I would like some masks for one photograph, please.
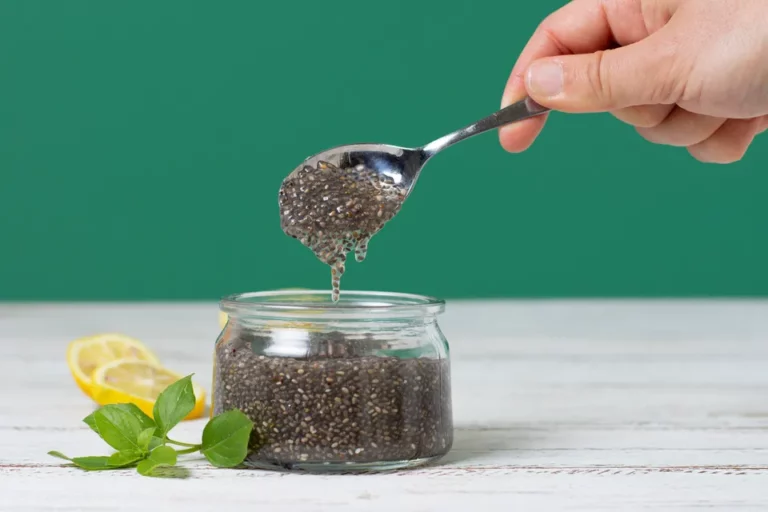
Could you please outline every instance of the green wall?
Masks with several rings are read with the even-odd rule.
[[[372,2],[359,0],[262,2],[255,0],[192,1],[0,0],[0,300],[211,299],[226,293],[284,287],[329,287],[329,271],[296,241],[281,234],[276,195],[282,178],[308,155],[341,143],[380,141],[414,147],[494,111],[514,59],[539,21],[563,2],[553,0],[453,2],[433,0]],[[342,287],[418,292],[449,297],[506,296],[768,296],[768,135],[764,135],[741,164],[723,167],[698,164],[683,150],[653,146],[607,115],[553,115],[543,136],[526,155],[506,155],[490,133],[450,149],[430,163],[402,212],[373,241],[367,262],[349,265]]]

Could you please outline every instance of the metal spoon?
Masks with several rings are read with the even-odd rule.
[[[406,148],[383,144],[355,144],[340,146],[324,151],[308,158],[296,168],[295,173],[307,166],[316,167],[321,161],[343,169],[354,168],[361,165],[381,175],[392,177],[396,186],[405,187],[408,196],[413,188],[421,171],[429,159],[442,150],[459,142],[481,133],[548,112],[549,110],[529,98],[525,98],[500,110],[493,114],[472,124],[438,139],[420,148]]]

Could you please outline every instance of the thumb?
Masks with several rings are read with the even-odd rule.
[[[567,55],[541,59],[532,63],[526,74],[526,87],[529,94],[535,101],[550,108],[567,112],[594,112],[611,111],[633,106],[668,103],[674,91],[679,90],[675,83],[683,81],[674,75],[672,61],[674,54],[668,46],[652,44],[646,40],[621,48],[580,55]]]

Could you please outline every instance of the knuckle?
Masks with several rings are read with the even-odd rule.
[[[610,78],[611,74],[606,57],[606,51],[599,51],[594,53],[594,58],[590,60],[585,71],[586,75],[587,83],[595,97],[599,97],[610,106],[613,102],[613,96],[610,84]]]
[[[664,144],[663,140],[659,135],[658,130],[651,128],[636,127],[636,131],[641,137],[650,142],[657,144]]]
[[[567,55],[572,53],[569,49],[558,37],[556,33],[556,30],[550,16],[541,23],[537,29],[537,32],[553,46],[560,55]]]
[[[677,147],[690,147],[702,142],[702,139],[707,136],[697,132],[684,132],[672,130],[658,129],[646,129],[638,128],[638,133],[646,139],[653,143]]]
[[[629,107],[612,112],[615,117],[639,129],[650,129],[658,127],[669,117],[670,109],[665,106],[649,105],[634,107]]]
[[[673,40],[655,46],[655,64],[656,74],[652,89],[651,96],[655,103],[672,104],[680,102],[684,97],[688,88],[690,88],[689,79],[693,65],[687,57],[688,53],[682,49],[680,44]]]
[[[664,120],[665,120],[665,116],[652,112],[641,110],[637,115],[636,121],[633,124],[640,129],[651,129],[656,128],[661,125]]]
[[[657,104],[672,105],[680,101],[684,93],[691,67],[688,58],[677,41],[669,37],[658,38],[651,36],[643,50],[645,54],[652,55],[652,59],[644,60],[642,67],[633,71],[637,80],[641,81],[646,89],[644,95],[650,104]]]

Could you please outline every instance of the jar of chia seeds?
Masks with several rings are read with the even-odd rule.
[[[437,318],[444,310],[444,301],[423,296],[376,292],[343,292],[338,303],[332,303],[330,292],[308,291],[277,291],[235,295],[222,299],[221,308],[230,319],[216,342],[214,361],[213,415],[237,408],[250,417],[255,424],[246,463],[249,467],[319,472],[355,472],[398,469],[430,463],[446,454],[451,449],[453,434],[448,343],[438,327]]]

